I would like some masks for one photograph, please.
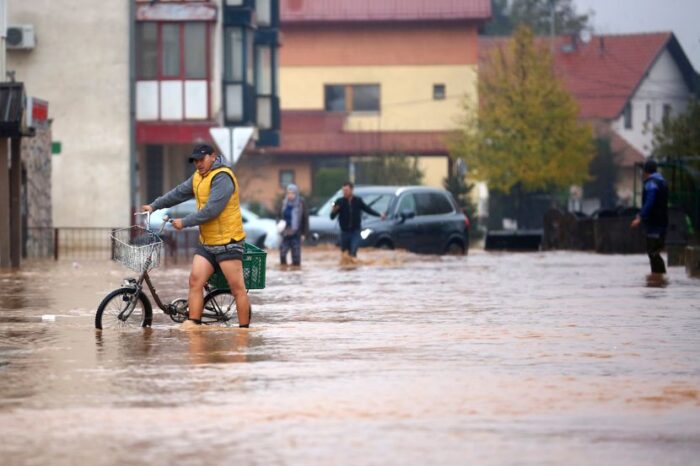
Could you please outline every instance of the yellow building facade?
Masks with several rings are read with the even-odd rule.
[[[282,114],[281,146],[263,154],[269,162],[265,169],[279,175],[259,178],[251,188],[260,193],[275,190],[279,198],[286,181],[296,182],[303,193],[318,195],[318,173],[347,166],[349,179],[356,175],[352,167],[369,157],[396,154],[417,156],[425,185],[441,187],[451,168],[447,142],[463,114],[465,100],[472,105],[477,103],[478,28],[491,15],[489,2],[451,2],[439,0],[425,1],[421,9],[414,9],[407,3],[397,2],[389,7],[383,2],[352,4],[330,1],[310,0],[295,10],[281,3],[281,27],[283,43],[279,53],[279,91]],[[238,169],[252,171],[252,157]]]

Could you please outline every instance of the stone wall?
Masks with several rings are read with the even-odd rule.
[[[52,227],[51,171],[51,128],[37,130],[35,137],[26,137],[22,139],[21,152],[22,162],[26,171],[26,183],[23,188],[27,194],[22,198],[26,200],[26,223],[28,227]]]
[[[38,129],[34,137],[26,137],[22,139],[21,148],[21,157],[24,171],[21,197],[22,201],[23,256],[28,257],[53,257],[53,251],[52,192],[51,179],[52,175],[51,132],[50,128]]]

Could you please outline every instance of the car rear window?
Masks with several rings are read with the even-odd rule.
[[[437,215],[450,213],[454,210],[452,205],[448,199],[446,198],[444,194],[436,192],[423,192],[415,194],[416,206],[416,215]]]

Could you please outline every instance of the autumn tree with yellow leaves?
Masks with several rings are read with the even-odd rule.
[[[475,107],[472,100],[466,99],[464,105],[465,112],[459,133],[451,145],[451,156],[463,158],[470,167],[470,178],[486,181],[490,189],[508,193],[539,192],[552,192],[583,183],[589,178],[588,167],[594,153],[593,134],[591,126],[579,122],[577,105],[555,74],[552,57],[547,45],[538,46],[530,29],[522,25],[516,31],[512,39],[493,49],[485,66],[480,68],[478,88],[479,104]]]

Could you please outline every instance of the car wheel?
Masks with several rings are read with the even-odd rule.
[[[376,248],[386,250],[393,250],[394,248],[392,243],[388,240],[381,240],[377,243]]]
[[[451,241],[448,245],[446,249],[446,254],[451,255],[464,255],[466,251],[464,246],[461,242],[457,241]]]

